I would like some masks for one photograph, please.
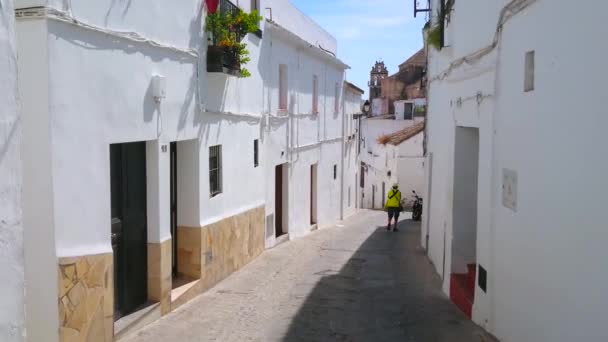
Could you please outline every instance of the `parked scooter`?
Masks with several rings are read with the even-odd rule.
[[[413,206],[412,215],[412,220],[415,221],[420,221],[422,216],[423,203],[423,199],[419,196],[417,194],[414,190],[413,192],[415,198]]]

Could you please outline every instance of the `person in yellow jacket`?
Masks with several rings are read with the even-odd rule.
[[[391,231],[391,220],[394,218],[393,232],[397,232],[398,230],[397,226],[400,213],[402,211],[401,202],[401,192],[399,191],[398,184],[394,184],[391,189],[388,193],[388,199],[385,205],[385,209],[388,214],[388,220],[387,231]]]

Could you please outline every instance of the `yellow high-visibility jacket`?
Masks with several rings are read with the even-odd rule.
[[[398,208],[400,207],[401,197],[401,192],[398,190],[391,189],[388,193],[388,197],[387,201],[385,205],[385,208]]]

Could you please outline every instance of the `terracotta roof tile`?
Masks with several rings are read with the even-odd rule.
[[[386,135],[384,135],[378,138],[378,143],[385,145],[389,144],[397,146],[420,133],[420,132],[424,131],[425,125],[425,120],[418,123],[396,132]]]
[[[402,67],[408,65],[425,66],[426,64],[426,53],[424,49],[425,48],[421,49],[413,55],[403,63],[399,66]]]

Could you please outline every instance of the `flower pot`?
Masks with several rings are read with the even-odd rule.
[[[208,13],[216,13],[217,9],[219,5],[219,0],[206,0],[206,4],[208,11]]]

